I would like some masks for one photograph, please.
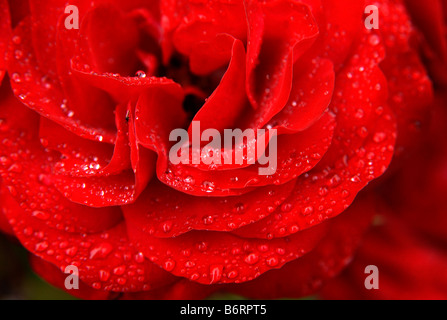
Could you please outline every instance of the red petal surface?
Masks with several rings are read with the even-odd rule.
[[[435,32],[420,44],[401,1],[378,1],[382,15],[380,31],[364,29],[364,1],[353,0],[257,1],[166,0],[162,1],[127,0],[73,1],[80,9],[80,30],[67,30],[64,25],[66,1],[51,0],[44,4],[31,0],[28,6],[0,0],[0,14],[6,17],[10,6],[14,34],[9,34],[10,18],[0,21],[0,84],[5,67],[9,73],[0,90],[0,203],[0,229],[15,236],[32,255],[32,266],[52,284],[63,288],[64,270],[68,264],[79,267],[82,288],[78,293],[81,298],[163,299],[202,298],[223,288],[256,298],[296,297],[314,292],[321,282],[335,275],[347,264],[369,222],[374,207],[370,198],[354,200],[360,191],[386,171],[396,148],[403,154],[420,135],[432,95],[431,85],[419,56],[422,49],[428,61],[437,61],[430,50],[445,51],[440,30],[441,14],[422,32]],[[175,142],[169,140],[171,131],[180,128],[192,130],[191,119],[201,122],[201,130],[235,128],[274,129],[278,130],[277,173],[265,176],[259,174],[260,164],[172,165],[168,153]],[[261,139],[272,144],[272,134],[260,134],[230,150],[246,149]],[[443,176],[428,174],[420,183],[444,188]],[[425,22],[439,7],[439,3],[423,12]],[[441,218],[419,225],[426,232]],[[445,171],[441,162],[430,162],[437,173]],[[405,211],[410,215],[419,204],[416,198]],[[440,197],[432,189],[425,197]],[[433,212],[442,212],[443,206],[433,206]],[[1,51],[7,51],[5,62]]]
[[[247,19],[249,24],[247,51],[247,91],[250,101],[255,109],[259,109],[254,127],[263,127],[269,119],[280,111],[288,99],[292,84],[293,53],[296,46],[308,47],[311,42],[309,40],[317,36],[318,28],[307,5],[289,2],[263,2],[255,0],[246,2]]]
[[[8,200],[10,200],[9,191],[7,188],[1,187],[1,181],[0,184],[0,202],[2,206],[0,213],[0,231],[4,233],[9,235],[14,236],[14,233],[6,217],[7,212],[6,212],[10,206],[9,204],[8,206]]]
[[[427,236],[443,241],[447,240],[447,217],[445,213],[447,209],[447,200],[445,196],[445,191],[447,187],[447,137],[445,126],[447,119],[446,103],[447,99],[446,94],[439,94],[435,102],[431,115],[430,130],[426,132],[420,145],[411,156],[395,174],[383,190],[384,196],[395,214],[408,223],[414,228],[419,230]]]
[[[156,182],[151,183],[135,204],[123,207],[126,217],[126,221],[139,226],[155,237],[174,237],[192,230],[225,231],[231,231],[259,220],[270,214],[289,196],[295,182],[294,181],[278,186],[266,186],[240,196],[216,198],[210,198],[192,197],[184,193],[172,190],[168,187]]]
[[[115,139],[115,133],[110,131],[85,125],[75,119],[71,118],[69,110],[65,109],[66,101],[54,80],[45,75],[45,71],[40,70],[35,59],[34,52],[28,36],[26,35],[30,33],[29,26],[30,23],[28,19],[25,23],[21,23],[14,31],[14,36],[15,42],[11,45],[8,58],[8,69],[11,75],[11,85],[16,96],[20,98],[22,102],[32,109],[51,120],[56,122],[80,136],[93,140],[113,143]],[[18,56],[13,56],[13,52],[18,50],[22,51],[22,55]]]
[[[335,80],[335,76],[332,63],[328,60],[315,59],[311,61],[306,60],[297,62],[294,66],[294,79],[289,100],[283,110],[270,121],[271,125],[281,131],[283,129],[289,132],[293,132],[305,130],[317,121],[328,107],[331,101],[333,93]]]
[[[8,0],[0,0],[0,15],[2,18],[0,22],[0,85],[2,81],[5,74],[6,66],[6,57],[7,47],[9,40],[11,36],[11,20],[9,11]]]
[[[269,241],[258,239],[245,239],[223,232],[199,231],[190,232],[175,238],[164,239],[151,236],[149,230],[145,230],[135,221],[129,219],[127,226],[131,240],[137,242],[141,251],[153,262],[176,276],[186,277],[193,281],[204,284],[237,283],[252,280],[268,270],[280,268],[286,263],[296,259],[313,249],[326,231],[327,225],[322,225],[296,234],[286,238],[282,238]]]
[[[432,84],[422,63],[418,53],[412,46],[414,42],[414,32],[404,6],[397,2],[381,1],[380,6],[383,16],[382,22],[383,26],[380,30],[386,50],[387,54],[385,59],[380,66],[388,80],[389,96],[389,104],[396,116],[399,134],[396,144],[396,156],[400,157],[403,153],[408,152],[408,148],[417,145],[421,137],[421,133],[427,126],[429,114],[428,113],[430,104],[433,99],[433,95]]]
[[[258,164],[252,165],[246,168],[234,170],[210,170],[206,171],[189,166],[181,165],[170,165],[169,170],[165,175],[159,176],[160,180],[172,187],[178,190],[195,195],[225,196],[228,195],[239,195],[250,191],[250,187],[259,186],[265,186],[271,184],[281,184],[286,183],[294,179],[313,168],[325,154],[330,144],[334,129],[334,124],[335,120],[333,115],[329,113],[325,113],[323,117],[311,127],[305,131],[289,135],[282,135],[278,137],[277,160],[277,170],[275,174],[271,175],[259,175],[259,168],[264,166]],[[223,168],[228,167],[223,164]]]
[[[238,235],[245,237],[260,237],[270,239],[274,237],[283,237],[297,231],[319,223],[344,211],[351,204],[358,192],[372,180],[383,174],[390,162],[393,155],[395,138],[395,121],[389,109],[386,105],[386,81],[377,66],[377,58],[368,58],[373,56],[370,50],[377,50],[372,46],[366,45],[359,48],[360,52],[351,61],[337,76],[336,82],[335,95],[330,107],[337,115],[337,126],[332,144],[328,152],[316,168],[303,176],[299,177],[293,193],[285,202],[285,207],[261,221],[236,231]]]
[[[234,39],[230,64],[219,85],[203,106],[194,117],[193,121],[200,121],[201,130],[211,129],[215,129],[223,133],[225,128],[237,128],[241,117],[246,109],[250,108],[247,99],[245,89],[245,78],[240,75],[245,73],[246,56],[244,46],[240,40]],[[191,136],[191,125],[188,132]]]
[[[48,282],[54,286],[59,288],[76,297],[81,299],[90,300],[105,300],[117,298],[117,294],[105,291],[96,290],[79,280],[79,288],[74,290],[70,290],[66,289],[64,284],[66,279],[71,274],[66,274],[58,268],[52,264],[36,256],[31,254],[29,260],[30,258],[30,264],[34,272],[35,272]]]
[[[374,213],[374,205],[370,199],[363,199],[357,202],[341,215],[330,221],[331,226],[325,236],[313,251],[301,258],[287,264],[280,270],[273,270],[268,272],[252,282],[242,284],[229,286],[228,291],[237,293],[249,298],[258,299],[296,298],[310,295],[315,293],[322,285],[326,281],[342,270],[350,261],[353,254],[358,247],[365,231],[370,225],[371,220]]]
[[[224,66],[228,63],[232,48],[233,42],[228,35],[245,42],[247,37],[247,22],[242,1],[211,1],[207,0],[193,1],[187,0],[185,1],[174,1],[175,5],[169,1],[163,1],[162,5],[162,9],[164,16],[162,22],[168,37],[165,41],[165,58],[169,55],[169,47],[175,46],[178,51],[190,58],[190,68],[193,73],[200,75],[208,74]],[[169,33],[176,27],[172,35],[172,40],[173,44],[169,44]],[[184,13],[183,20],[178,13]]]
[[[28,213],[15,204],[15,207],[6,213],[8,220],[16,235],[25,248],[39,257],[63,270],[70,265],[78,267],[80,279],[93,288],[119,292],[132,291],[142,291],[168,284],[174,280],[172,276],[157,266],[147,261],[139,250],[128,241],[125,228],[123,223],[111,229],[107,229],[95,234],[70,234],[65,231],[50,228],[47,222],[41,220],[44,215],[33,215]]]
[[[390,217],[385,219],[384,224],[373,229],[367,236],[353,263],[337,278],[324,287],[321,293],[322,297],[327,299],[410,300],[445,300],[447,296],[447,278],[444,271],[447,260],[447,256],[444,250],[434,247],[425,239],[419,237],[417,232],[408,228],[404,221],[395,220]],[[379,274],[379,290],[365,290],[365,268],[368,264],[378,266]]]
[[[37,140],[39,117],[34,113],[25,107],[10,94],[6,87],[6,93],[2,95],[2,101],[0,109],[0,118],[5,119],[3,125],[9,130],[0,130],[0,135],[2,142],[2,160],[0,164],[0,170],[2,181],[2,188],[8,188],[11,195],[19,202],[21,207],[29,214],[31,220],[42,221],[42,223],[52,228],[69,232],[95,232],[102,231],[104,227],[109,228],[117,224],[122,218],[119,208],[110,208],[98,210],[84,206],[78,205],[68,200],[54,187],[53,182],[54,177],[51,171],[51,167],[58,158],[57,154],[44,150]]]

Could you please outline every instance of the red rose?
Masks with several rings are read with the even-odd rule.
[[[398,152],[402,152],[417,133],[431,98],[431,84],[420,61],[409,18],[401,1],[376,1],[382,12],[379,31],[365,28],[365,2],[356,0],[272,1],[153,1],[133,0],[71,1],[76,10],[66,13],[66,0],[45,1],[9,1],[13,31],[1,33],[8,76],[0,89],[1,179],[2,229],[13,234],[32,254],[33,268],[52,283],[63,288],[65,275],[54,271],[71,265],[78,269],[82,287],[69,293],[88,298],[137,298],[203,298],[217,290],[229,290],[253,297],[267,298],[308,295],[347,264],[370,220],[373,207],[362,205],[369,200],[360,199],[350,208],[359,191],[385,172],[395,151],[397,114]],[[259,152],[254,163],[222,163],[174,164],[169,154],[174,144],[169,137],[175,129],[193,129],[192,120],[199,122],[201,130],[260,129],[277,130],[277,154],[268,154],[277,160],[274,173],[262,176]],[[265,149],[273,145],[271,133],[235,146],[233,154],[263,140]],[[8,16],[8,2],[0,0],[0,11]],[[2,29],[10,29],[9,19],[2,19]],[[75,20],[79,12],[79,30]]]

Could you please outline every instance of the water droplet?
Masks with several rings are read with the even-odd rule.
[[[213,217],[211,216],[205,216],[204,218],[203,216],[203,221],[205,225],[209,225],[213,223],[214,221],[213,222]]]
[[[165,233],[169,233],[171,231],[172,227],[172,221],[165,221],[167,222],[163,223],[162,228]]]
[[[12,164],[9,168],[8,171],[15,173],[20,173],[24,170],[23,169],[22,165],[16,163]]]
[[[200,275],[196,273],[195,273],[190,276],[190,280],[195,281],[199,279],[200,277]]]
[[[182,255],[186,257],[189,257],[191,255],[191,251],[189,249],[186,249],[182,250]]]
[[[44,241],[44,242],[37,243],[35,247],[35,249],[37,252],[41,252],[46,250],[49,246],[48,242]]]
[[[110,277],[110,273],[109,272],[104,270],[100,270],[99,273],[99,277],[100,281],[104,282],[108,281]]]
[[[341,181],[341,179],[336,173],[329,181],[329,185],[332,187],[334,187],[338,185]]]
[[[383,142],[386,138],[386,134],[382,132],[379,132],[375,134],[373,140],[375,141],[373,142],[379,143]]]
[[[136,73],[136,77],[141,78],[146,78],[147,76],[145,72],[140,70],[141,71],[137,71]]]
[[[357,130],[357,132],[358,136],[362,138],[366,138],[367,137],[369,133],[367,128],[363,126]]]
[[[244,212],[245,210],[245,206],[244,204],[239,202],[240,203],[237,203],[233,209],[234,214],[235,213],[239,213],[240,214]]]
[[[46,212],[36,210],[32,212],[32,216],[38,219],[43,220],[48,220],[50,216],[50,214]]]
[[[185,263],[185,267],[190,268],[194,267],[195,265],[196,264],[192,261],[188,261]]]
[[[74,246],[70,248],[65,251],[65,252],[68,256],[73,257],[75,256],[78,250],[77,247]]]
[[[202,252],[207,250],[207,244],[206,242],[202,242],[198,244],[197,243],[197,247],[199,251],[203,251]]]
[[[21,37],[16,35],[17,36],[13,36],[12,40],[14,44],[18,44],[17,45],[21,43],[22,40]]]
[[[23,231],[23,232],[25,236],[29,236],[33,234],[33,229],[30,227],[26,227]]]
[[[202,184],[205,189],[205,192],[209,193],[213,192],[215,188],[215,184],[212,182],[208,181],[204,181]]]
[[[252,265],[257,263],[259,259],[259,257],[256,253],[252,253],[247,256],[246,257],[244,261],[248,264]]]
[[[113,269],[113,273],[116,275],[123,275],[126,269],[126,266],[122,265],[123,266],[119,266]]]
[[[281,210],[283,212],[289,212],[291,211],[293,206],[291,205],[293,204],[288,203],[284,203],[283,205],[282,203]]]
[[[369,43],[373,46],[375,46],[379,44],[380,42],[380,37],[378,35],[374,34],[373,34],[369,36]]]
[[[94,282],[92,285],[93,288],[97,290],[101,289],[101,284],[97,282]]]
[[[21,50],[15,50],[14,54],[15,58],[15,59],[19,60],[23,58],[23,51]]]
[[[320,196],[324,196],[328,194],[328,188],[324,187],[321,187],[319,190],[319,194]]]
[[[218,282],[221,278],[222,276],[223,266],[219,265],[213,265],[215,266],[210,266],[210,272],[211,284]]]
[[[279,255],[284,255],[285,253],[285,249],[281,248],[277,248],[276,251]]]
[[[17,73],[13,73],[11,74],[11,78],[14,82],[18,83],[22,82],[22,80],[19,74]]]
[[[312,206],[307,206],[309,207],[305,207],[302,211],[302,214],[305,216],[311,215],[313,213],[314,209]]]
[[[138,263],[143,263],[145,260],[144,254],[141,252],[140,252],[136,254],[135,257],[135,261]]]
[[[185,183],[190,184],[195,184],[195,179],[191,176],[189,176],[185,178],[184,181]]]
[[[174,261],[171,259],[168,260],[164,262],[166,263],[163,264],[163,268],[167,271],[169,272],[173,270],[175,267],[175,261]]]
[[[276,266],[276,264],[277,266],[279,262],[277,258],[275,257],[271,257],[267,259],[267,264],[272,267]]]
[[[90,252],[90,259],[103,259],[107,257],[112,251],[113,250],[113,246],[110,244],[105,242],[100,244],[99,245],[94,247]]]

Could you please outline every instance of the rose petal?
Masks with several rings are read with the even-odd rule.
[[[291,94],[285,108],[270,121],[271,125],[281,132],[283,130],[290,132],[295,132],[304,130],[308,128],[317,121],[328,107],[331,101],[334,88],[335,76],[332,63],[328,60],[316,59],[312,61],[300,61],[294,65],[294,79]]]
[[[330,144],[334,129],[334,119],[333,115],[329,113],[325,113],[325,115],[307,130],[291,135],[282,135],[278,137],[277,158],[277,169],[275,173],[271,175],[259,175],[259,168],[265,166],[258,164],[252,165],[246,168],[234,170],[218,170],[206,171],[189,166],[181,165],[170,165],[167,173],[158,177],[162,182],[178,190],[194,195],[220,196],[233,195],[239,195],[251,191],[250,187],[259,186],[264,186],[274,184],[282,184],[290,181],[313,168],[321,159],[326,152]],[[223,168],[234,167],[237,165],[222,165]]]
[[[37,140],[39,119],[37,115],[17,101],[9,92],[0,105],[0,118],[5,119],[4,123],[8,131],[0,130],[0,137],[2,141],[2,161],[0,161],[0,173],[2,180],[2,188],[8,188],[9,192],[27,213],[32,221],[41,221],[49,227],[70,232],[96,232],[101,230],[105,227],[109,228],[117,224],[122,218],[119,208],[112,208],[97,210],[84,206],[78,205],[64,198],[52,185],[53,176],[50,169],[57,159],[57,154],[43,149]]]
[[[8,2],[7,0],[0,0],[0,15],[2,18],[0,22],[0,85],[2,81],[5,74],[6,66],[6,55],[8,42],[11,37],[11,21]]]
[[[138,225],[155,237],[176,237],[191,230],[230,231],[259,220],[273,212],[287,197],[293,189],[294,181],[283,185],[263,187],[241,196],[232,197],[214,198],[193,197],[171,189],[159,183],[152,182],[140,197],[135,204],[123,207],[126,217],[133,224]]]
[[[369,200],[359,199],[356,203],[340,216],[335,218],[330,221],[331,225],[325,237],[313,251],[301,258],[287,264],[279,270],[273,270],[266,273],[257,279],[251,282],[242,284],[229,286],[226,290],[254,299],[264,299],[295,298],[308,296],[315,293],[322,285],[326,281],[342,270],[350,261],[351,257],[359,245],[365,232],[370,225],[374,211],[374,203]]]
[[[245,70],[246,58],[244,46],[240,40],[233,39],[233,44],[232,55],[230,64],[219,85],[195,116],[193,121],[200,121],[201,131],[208,129],[215,129],[222,132],[227,128],[237,128],[239,120],[248,106],[248,102],[245,90],[245,78],[240,76],[245,74]],[[188,131],[190,136],[192,131],[191,125]]]
[[[326,224],[296,234],[290,237],[276,239],[269,241],[257,239],[245,239],[223,232],[199,231],[190,232],[174,238],[156,238],[150,235],[150,231],[142,229],[137,220],[129,219],[127,225],[130,239],[139,244],[139,248],[151,261],[177,276],[184,277],[202,284],[237,283],[253,280],[268,270],[280,268],[286,263],[296,259],[313,249],[326,231]],[[125,212],[126,218],[129,213]]]
[[[255,123],[255,127],[261,127],[283,108],[288,99],[292,84],[293,53],[296,46],[310,47],[311,41],[318,33],[318,28],[307,5],[287,1],[262,3],[254,0],[246,2],[247,17],[249,24],[249,32],[247,50],[247,93],[250,101],[255,109],[259,109]]]
[[[180,52],[190,58],[190,68],[193,73],[200,75],[208,74],[218,69],[228,63],[233,43],[229,38],[221,35],[229,35],[244,42],[246,38],[247,24],[243,4],[239,1],[187,1],[163,1],[161,5],[163,14],[162,26],[165,34],[162,44],[164,51],[165,62],[167,62],[172,52],[174,46]]]
[[[96,290],[79,280],[79,287],[75,289],[69,290],[64,286],[67,277],[72,274],[66,274],[58,268],[52,264],[32,254],[31,254],[29,258],[32,269],[46,281],[52,285],[59,288],[76,297],[81,299],[88,300],[110,300],[115,298],[118,294],[105,291]]]
[[[11,43],[8,59],[8,69],[11,75],[11,85],[16,96],[30,108],[51,120],[56,122],[63,126],[67,129],[76,134],[92,140],[101,141],[112,143],[115,141],[115,132],[107,130],[103,128],[97,128],[81,123],[70,117],[70,113],[64,109],[66,102],[58,84],[53,79],[46,76],[44,72],[37,67],[37,63],[29,37],[25,36],[30,33],[30,21],[25,19],[14,31],[14,35],[16,42]],[[21,50],[23,54],[19,57],[12,54],[17,50]]]
[[[293,195],[284,202],[289,204],[288,210],[280,211],[256,223],[236,231],[239,236],[248,237],[258,237],[270,239],[276,237],[283,237],[292,233],[320,223],[325,220],[335,216],[347,209],[359,191],[371,181],[384,173],[392,158],[396,136],[395,127],[395,121],[386,103],[386,84],[384,76],[377,66],[380,59],[370,53],[377,52],[374,47],[367,44],[359,47],[359,54],[353,56],[351,62],[337,75],[335,93],[330,109],[337,113],[337,126],[332,144],[327,153],[316,167],[307,174],[299,177]],[[368,68],[362,67],[368,64]]]

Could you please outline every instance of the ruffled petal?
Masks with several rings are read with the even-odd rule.
[[[326,232],[328,225],[324,224],[285,238],[280,238],[269,241],[260,239],[246,239],[224,232],[198,231],[190,232],[174,238],[157,238],[151,235],[151,231],[141,227],[137,220],[129,218],[127,225],[129,235],[133,241],[139,244],[139,249],[154,263],[162,267],[167,271],[177,276],[184,277],[202,284],[238,283],[253,280],[268,270],[280,268],[286,263],[299,258],[313,249]],[[124,212],[126,218],[129,212]]]
[[[330,227],[326,235],[314,250],[303,257],[287,264],[281,270],[273,270],[266,273],[254,281],[238,285],[232,285],[224,289],[253,299],[264,299],[295,298],[308,296],[315,293],[323,284],[323,283],[337,274],[349,263],[353,254],[360,244],[364,233],[370,225],[372,217],[375,212],[374,205],[371,200],[363,198],[339,216],[330,221]]]
[[[2,18],[0,24],[0,85],[2,81],[5,74],[6,66],[6,55],[8,42],[11,37],[11,21],[8,2],[7,0],[0,0],[0,15]]]

